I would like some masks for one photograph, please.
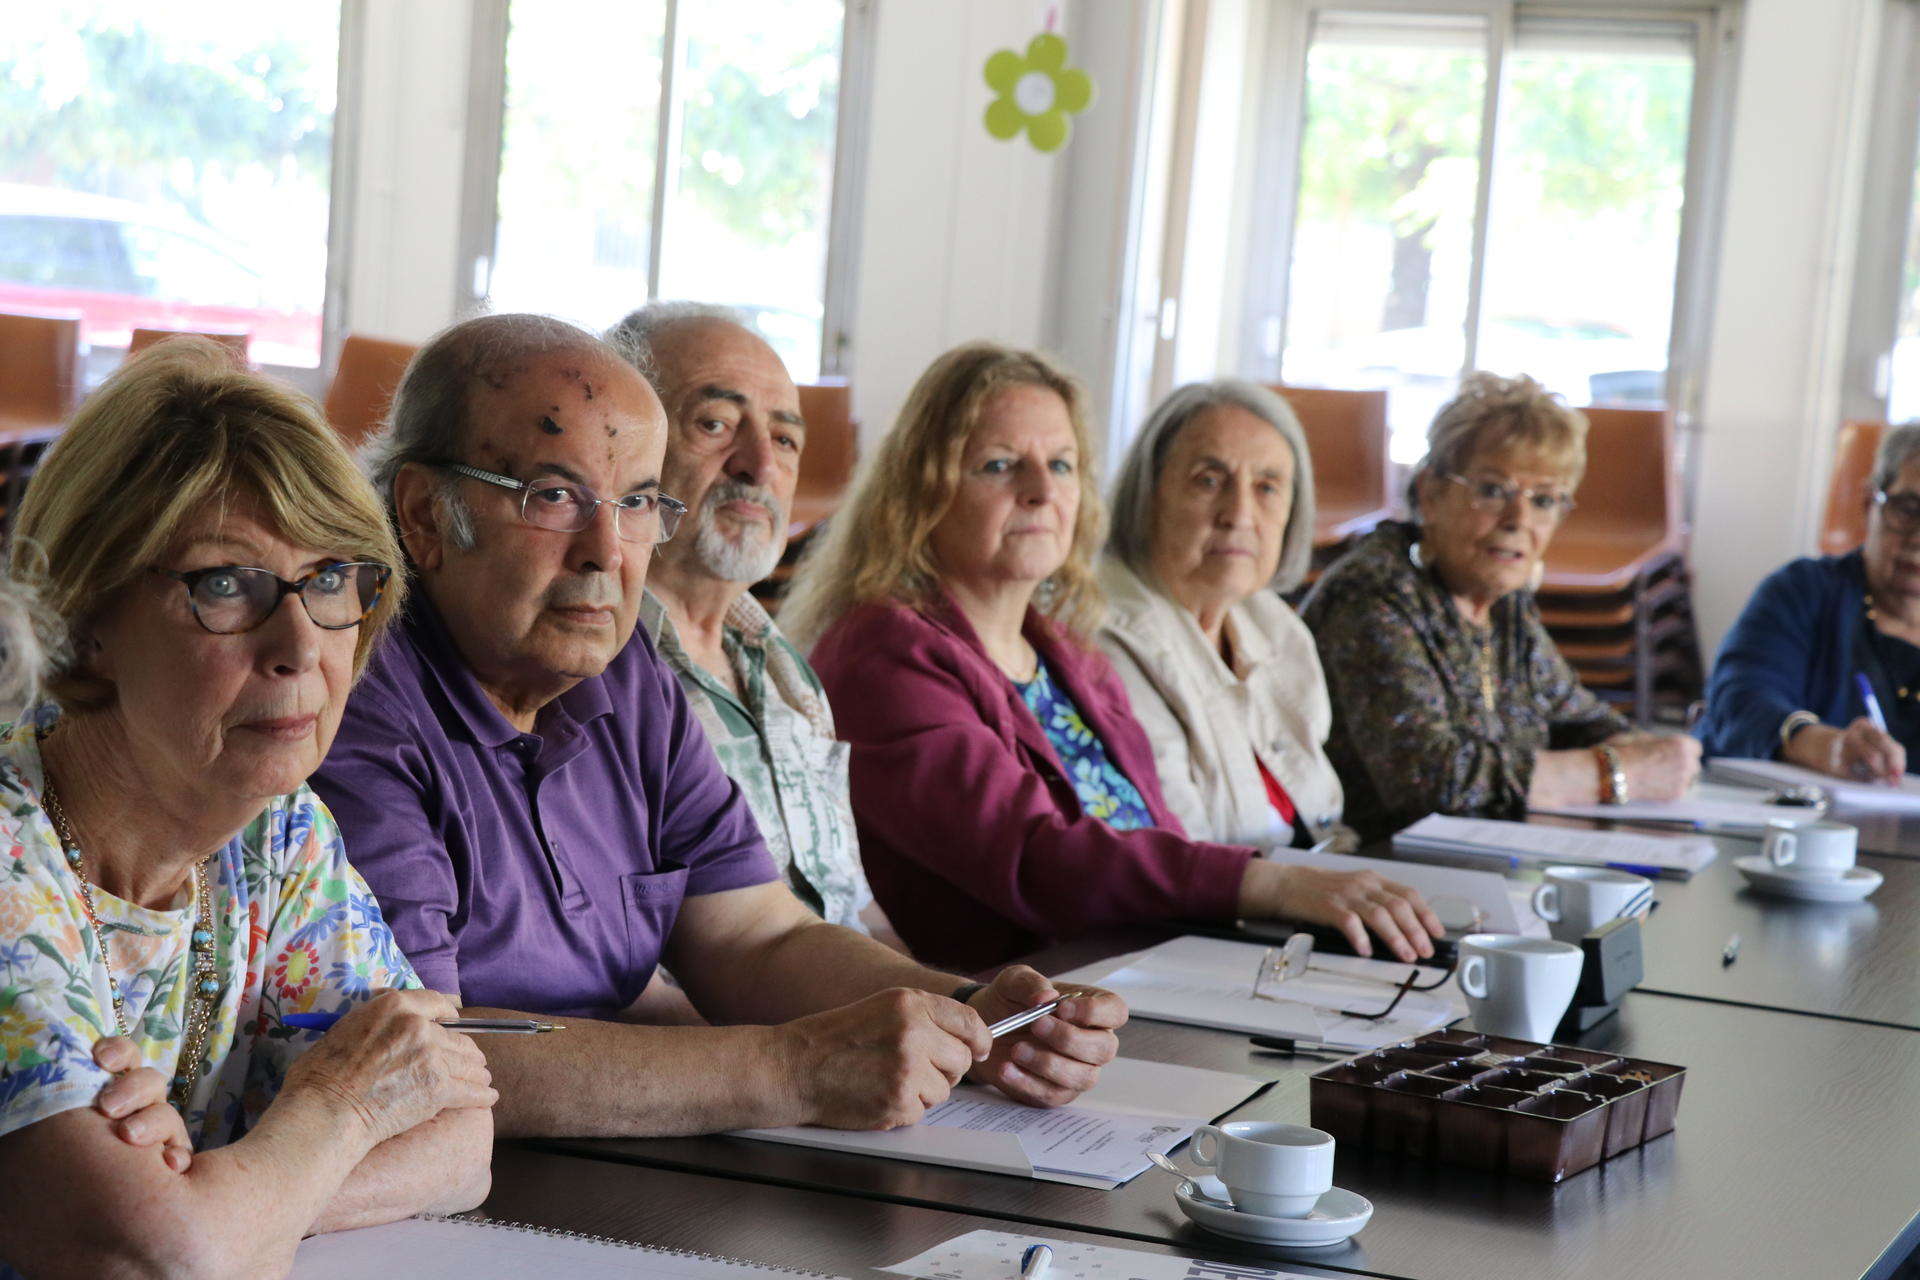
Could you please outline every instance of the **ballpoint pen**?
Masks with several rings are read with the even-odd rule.
[[[1257,1049],[1281,1054],[1341,1059],[1353,1056],[1353,1052],[1322,1043],[1277,1036],[1255,1035],[1250,1037],[1250,1043]]]
[[[1741,939],[1738,933],[1730,935],[1724,946],[1721,959],[1724,967],[1729,966],[1737,960],[1739,952]]]
[[[1881,707],[1867,676],[1861,672],[1855,672],[1855,681],[1862,698],[1866,713],[1872,724],[1883,733],[1888,732],[1888,725]]]
[[[449,1018],[435,1020],[437,1025],[469,1034],[533,1034],[564,1030],[564,1025],[524,1019]],[[287,1014],[281,1021],[289,1028],[325,1032],[346,1015],[340,1013]]]
[[[997,1039],[1003,1035],[1026,1026],[1053,1011],[1062,1000],[1069,997],[1056,997],[1054,999],[1022,1011],[989,1025],[988,1029],[990,1037]]]

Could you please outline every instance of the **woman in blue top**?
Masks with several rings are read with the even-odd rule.
[[[1709,687],[1707,716],[1699,729],[1708,754],[1781,759],[1844,778],[1895,780],[1905,771],[1908,753],[1920,744],[1920,422],[1891,429],[1881,443],[1874,467],[1866,538],[1862,548],[1839,557],[1800,558],[1764,579],[1722,646]],[[1856,674],[1865,676],[1886,719],[1886,732],[1869,717]]]

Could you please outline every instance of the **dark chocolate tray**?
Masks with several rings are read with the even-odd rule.
[[[1527,1042],[1456,1030],[1437,1032],[1328,1066],[1310,1077],[1311,1123],[1343,1142],[1419,1159],[1445,1160],[1495,1172],[1555,1182],[1673,1130],[1686,1068],[1571,1047]]]

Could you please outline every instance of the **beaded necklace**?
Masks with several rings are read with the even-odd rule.
[[[1870,629],[1879,635],[1886,636],[1886,632],[1881,632],[1877,626],[1877,615],[1874,599],[1871,592],[1866,592],[1863,597],[1866,620]],[[1900,686],[1895,689],[1896,700],[1913,702],[1920,705],[1920,689],[1909,686]],[[1904,638],[1890,635],[1889,639],[1900,640]]]
[[[169,1091],[169,1102],[184,1114],[203,1064],[205,1044],[222,990],[217,977],[211,899],[205,860],[194,865],[192,879],[196,918],[190,941],[195,970],[186,1010],[182,1050]],[[117,1033],[122,1037],[130,1037],[124,999],[114,974],[81,851],[73,837],[67,817],[49,777],[44,787],[45,805],[54,822],[66,862],[75,875],[79,896],[107,979]]]

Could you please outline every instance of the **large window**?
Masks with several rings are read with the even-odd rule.
[[[1485,5],[1468,14],[1309,8],[1289,268],[1277,307],[1279,375],[1290,384],[1389,389],[1394,460],[1410,463],[1422,454],[1426,425],[1467,368],[1531,374],[1575,404],[1659,405],[1666,402],[1700,22],[1578,19]]]
[[[510,8],[505,60],[506,91],[489,302],[496,309],[552,312],[599,329],[655,295],[731,304],[745,311],[802,382],[821,372],[826,264],[841,60],[842,0],[581,0],[563,5],[520,0]]]
[[[1888,417],[1892,423],[1903,423],[1920,419],[1920,162],[1916,162],[1909,217],[1900,278],[1898,323],[1889,366],[1888,391]]]
[[[85,342],[102,347],[124,347],[134,326],[248,331],[256,361],[311,369],[319,364],[327,266],[329,193],[340,15],[338,0],[266,5],[240,0],[189,0],[159,5],[122,0],[68,0],[57,5],[12,4],[0,29],[0,310],[80,315]]]

